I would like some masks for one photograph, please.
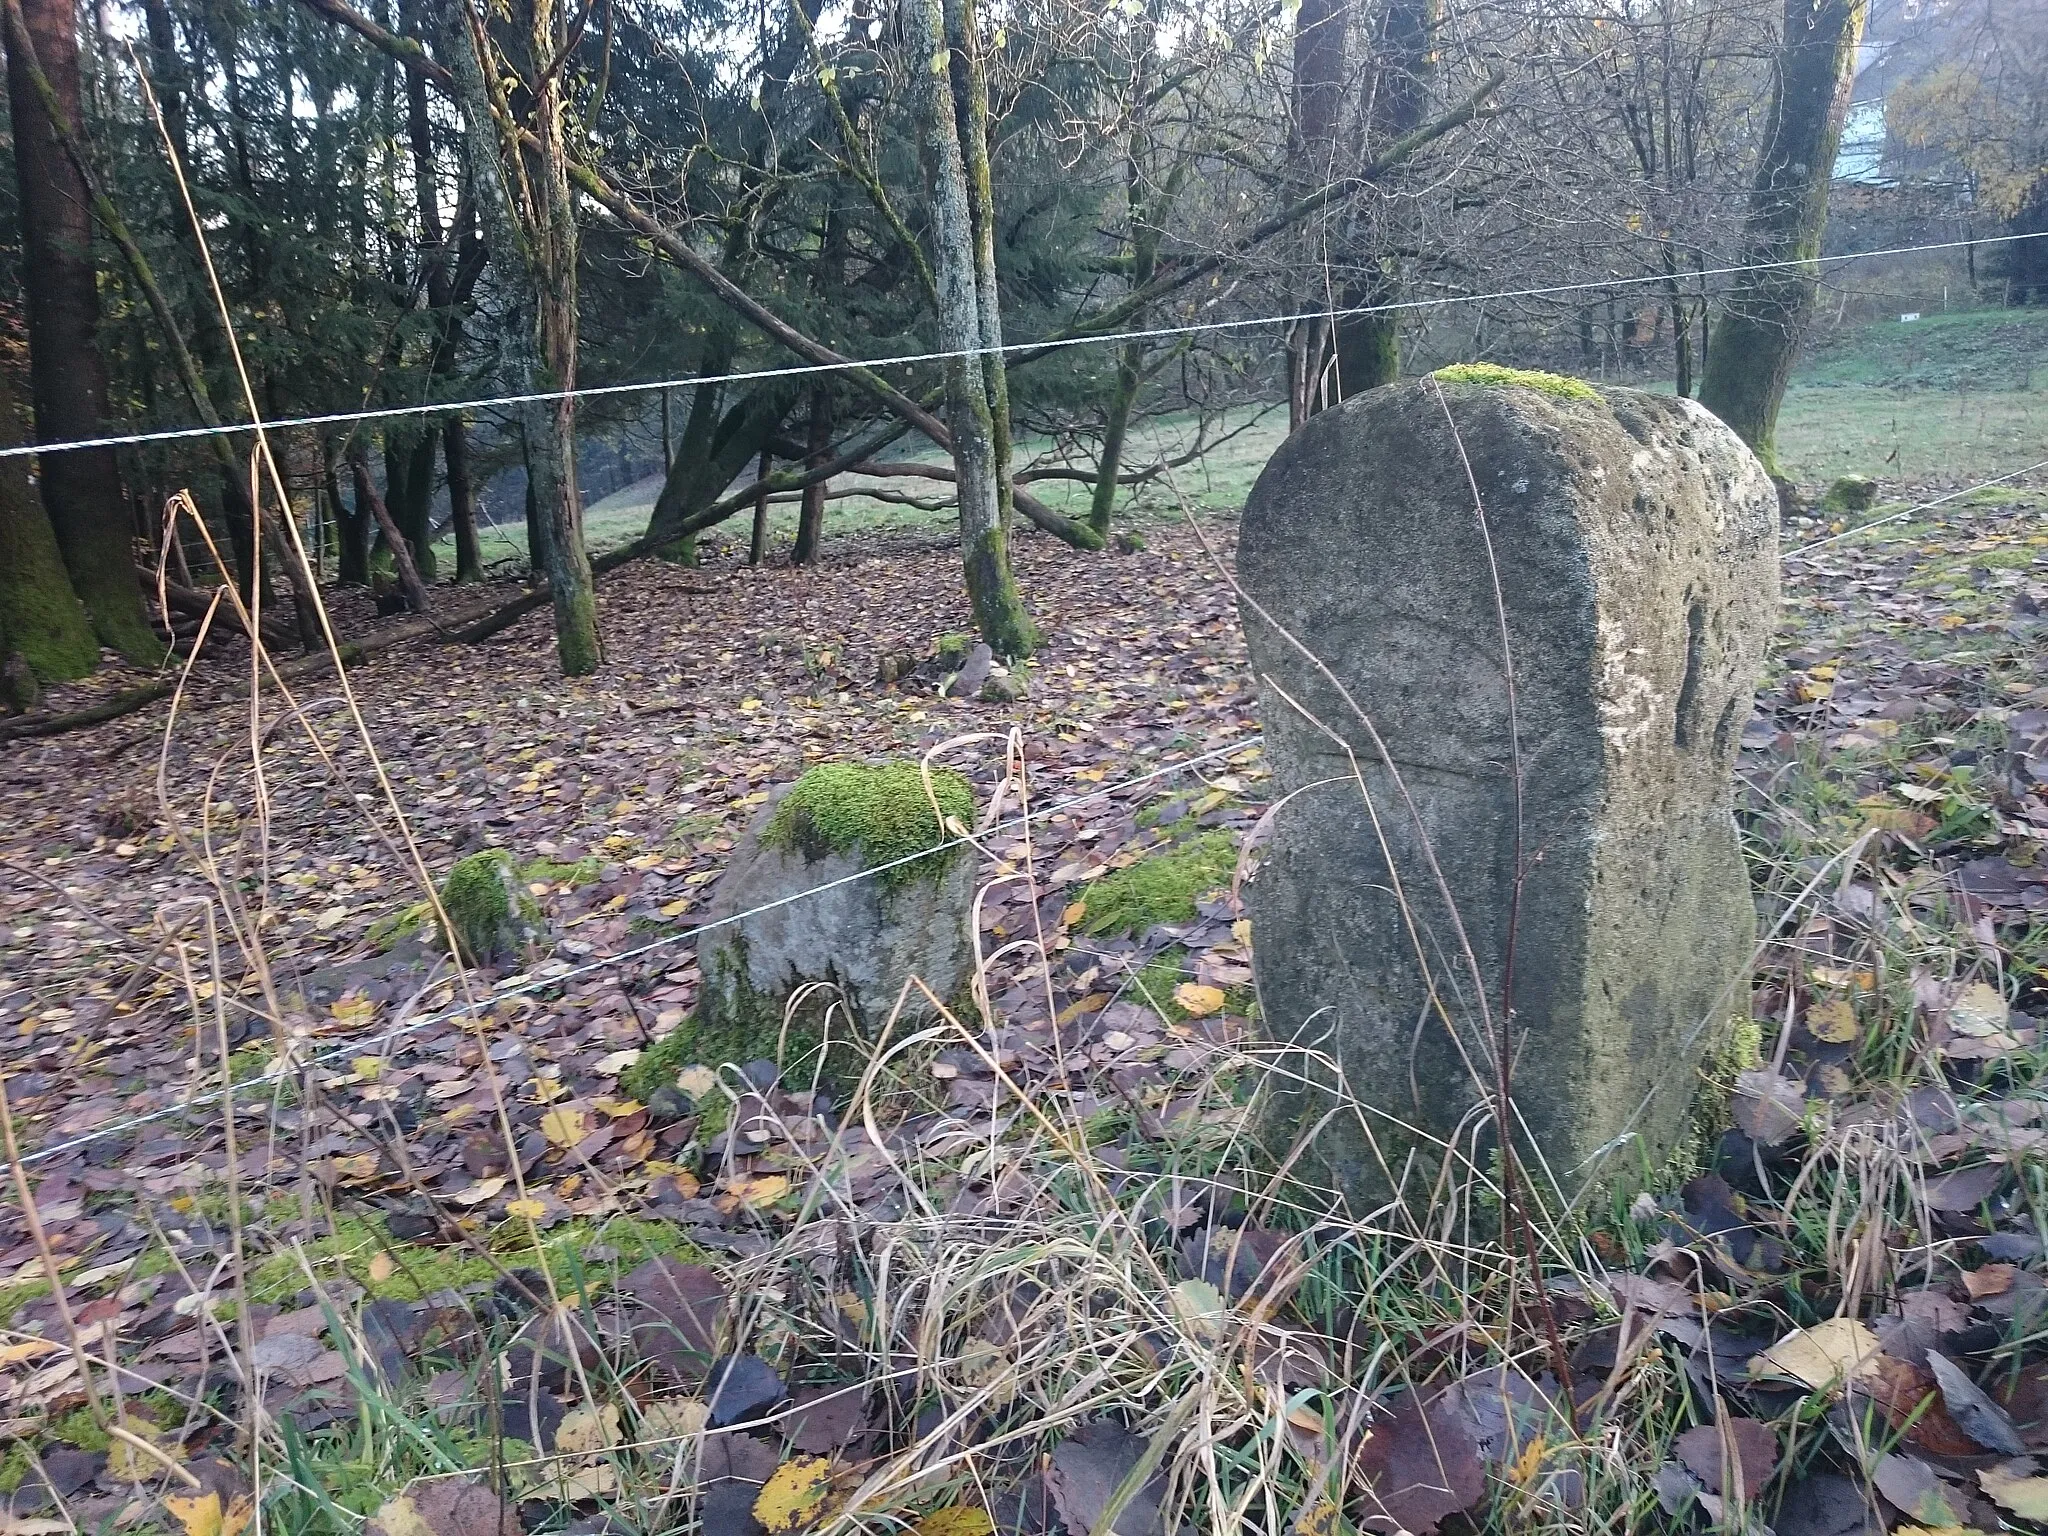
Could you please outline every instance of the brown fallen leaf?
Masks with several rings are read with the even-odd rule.
[[[1748,1417],[1726,1416],[1716,1424],[1697,1426],[1680,1434],[1673,1443],[1674,1454],[1696,1476],[1711,1494],[1731,1495],[1742,1502],[1754,1499],[1775,1470],[1779,1455],[1778,1435],[1766,1424]],[[1736,1476],[1732,1490],[1726,1475],[1732,1460]]]
[[[1421,1401],[1413,1392],[1367,1429],[1352,1456],[1353,1472],[1361,1481],[1362,1524],[1372,1531],[1429,1536],[1443,1519],[1472,1508],[1484,1496],[1485,1481],[1476,1424],[1457,1397],[1440,1393]]]

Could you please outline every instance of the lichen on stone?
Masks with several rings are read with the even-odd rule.
[[[856,855],[867,868],[894,865],[879,877],[892,890],[924,877],[935,878],[944,865],[943,857],[913,858],[948,840],[950,834],[933,810],[933,799],[945,817],[969,826],[975,810],[972,788],[964,777],[947,769],[932,772],[930,796],[917,764],[899,762],[880,765],[824,764],[802,774],[774,812],[762,835],[764,844],[815,859],[835,854]]]
[[[542,915],[539,907],[518,881],[510,855],[502,850],[487,850],[460,859],[451,869],[438,895],[452,932],[447,938],[464,960],[475,963],[515,951],[539,930]]]
[[[1443,383],[1462,383],[1482,386],[1527,388],[1560,399],[1596,401],[1599,397],[1596,388],[1581,380],[1547,372],[1520,369],[1489,363],[1472,362],[1449,365],[1436,371],[1429,376]]]
[[[1211,829],[1102,878],[1084,893],[1083,931],[1091,936],[1120,935],[1138,936],[1159,924],[1191,921],[1197,914],[1197,899],[1205,892],[1229,884],[1238,856],[1230,833]]]

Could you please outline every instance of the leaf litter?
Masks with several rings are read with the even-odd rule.
[[[929,1433],[970,1448],[1061,1326],[1039,1281],[1008,1290],[949,1368],[960,1407],[932,1421],[876,1296],[846,1286],[878,1237],[855,1237],[850,1272],[793,1223],[810,1188],[885,1229],[933,1199],[952,1221],[1001,1222],[1039,1198],[1028,1174],[981,1154],[1007,1079],[1125,1130],[1098,1148],[1108,1177],[1133,1192],[1156,1149],[1233,1127],[1206,1077],[1242,1036],[1251,938],[1227,892],[1203,893],[1191,917],[1128,936],[1085,932],[1092,882],[1199,829],[1246,835],[1263,807],[1258,750],[1048,818],[1028,844],[1046,888],[995,887],[984,936],[1055,935],[1050,978],[993,974],[988,1049],[942,1057],[927,1102],[890,1126],[847,1123],[809,1087],[693,1062],[661,1106],[623,1095],[616,1078],[687,1014],[697,977],[685,943],[571,974],[687,926],[754,808],[813,759],[916,750],[1015,719],[1025,727],[1038,804],[1229,743],[1257,728],[1228,600],[1164,539],[1155,552],[1061,571],[1027,701],[998,708],[872,683],[869,667],[962,624],[947,580],[914,581],[919,551],[855,559],[815,575],[724,570],[712,601],[683,607],[662,570],[629,572],[607,598],[617,668],[589,684],[534,677],[524,632],[480,650],[390,654],[360,674],[372,716],[435,868],[478,845],[514,848],[549,922],[550,949],[515,960],[533,993],[388,1041],[378,1031],[444,1010],[455,998],[429,942],[370,943],[371,926],[415,900],[391,845],[351,798],[366,766],[337,729],[333,777],[287,729],[271,737],[266,939],[288,1003],[281,1031],[257,1017],[260,977],[231,963],[203,973],[196,1000],[223,1000],[244,1095],[232,1172],[256,1203],[239,1214],[261,1284],[248,1307],[270,1410],[315,1436],[357,1410],[358,1364],[408,1386],[438,1419],[542,1465],[505,1484],[607,1509],[621,1469],[697,1495],[707,1533],[801,1530],[882,1455]],[[1792,866],[1864,840],[1759,969],[1753,1007],[1764,1045],[1734,1068],[1735,1120],[1696,1177],[1623,1242],[1595,1231],[1622,1309],[1552,1297],[1577,1362],[1570,1387],[1416,1337],[1406,1389],[1355,1381],[1344,1324],[1299,1287],[1328,1245],[1221,1210],[1207,1188],[1145,1196],[1172,1236],[1159,1324],[1118,1341],[1136,1359],[1181,1366],[1278,1328],[1311,1365],[1248,1378],[1284,1415],[1305,1469],[1303,1530],[1323,1520],[1310,1488],[1339,1490],[1363,1528],[1425,1531],[1492,1498],[1565,1508],[1586,1495],[1573,1433],[1646,1358],[1677,1362],[1696,1404],[1655,1484],[1668,1509],[1718,1509],[1732,1468],[1786,1536],[1862,1529],[1827,1491],[1871,1489],[1905,1521],[1956,1529],[1991,1504],[2032,1519],[2048,1435],[2048,1368],[2025,1341],[2047,1316],[2039,1239],[2011,1198],[2048,1118],[2037,1092],[2038,915],[2048,903],[2048,695],[2029,674],[2047,584],[2026,502],[1792,558],[1780,667],[1743,739],[1744,820],[1755,848]],[[23,816],[6,833],[5,922],[28,963],[2,999],[18,1125],[33,1148],[146,1114],[164,1117],[39,1164],[34,1199],[78,1316],[120,1347],[127,1390],[163,1394],[153,1434],[192,1467],[234,1452],[233,1430],[168,1402],[234,1404],[210,1318],[235,1305],[194,1261],[232,1241],[223,1119],[170,1113],[220,1072],[217,1042],[190,1032],[191,990],[152,949],[192,938],[162,916],[195,889],[155,808],[79,765],[106,745],[81,736],[14,750],[5,771]],[[993,1494],[933,1485],[918,1528],[1156,1532],[1173,1498],[1174,1446],[1145,1462],[1160,1426],[1093,1417],[1058,1430],[1039,1464],[984,1443]],[[1781,1201],[1801,1173],[1866,1164],[1880,1148],[1943,1246],[1896,1294],[1872,1278],[1836,1317],[1786,1315],[1787,1285],[1823,1275]],[[239,727],[233,710],[202,711],[170,782],[180,817],[250,847],[255,800],[232,771],[206,776]],[[385,1530],[457,1536],[512,1509],[486,1471],[393,1493],[374,1513]],[[127,1498],[107,1451],[77,1451],[35,1429],[44,1456],[15,1510]],[[62,1349],[0,1356],[6,1415],[46,1428],[86,1400]],[[20,1287],[9,1343],[57,1338],[39,1255],[21,1230],[1,1231],[0,1284]],[[1826,1409],[1824,1457],[1780,1455],[1816,1403]],[[1904,1437],[1866,1465],[1858,1413]],[[749,1266],[788,1249],[804,1295]],[[1181,975],[1157,1000],[1134,980],[1164,956]],[[990,848],[989,875],[1019,866],[1017,837]],[[1968,596],[1945,574],[1995,554]],[[606,1373],[622,1358],[640,1385],[620,1394]],[[299,1062],[357,1040],[344,1065]]]

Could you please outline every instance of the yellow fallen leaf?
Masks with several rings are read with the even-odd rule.
[[[1798,1380],[1815,1391],[1829,1390],[1868,1369],[1881,1347],[1875,1333],[1853,1318],[1832,1318],[1807,1329],[1794,1331],[1765,1351],[1761,1359],[1770,1371]]]
[[[503,1176],[494,1176],[482,1179],[471,1185],[448,1196],[452,1202],[467,1206],[480,1205],[492,1199],[503,1190],[509,1180]]]
[[[210,1491],[202,1495],[186,1497],[168,1495],[164,1501],[166,1508],[180,1524],[187,1536],[238,1536],[253,1520],[253,1506],[247,1495],[238,1494],[224,1509],[219,1492]]]
[[[368,1277],[371,1284],[376,1285],[390,1280],[397,1271],[397,1262],[388,1251],[380,1250],[372,1256],[367,1268]]]
[[[351,1063],[352,1070],[357,1077],[365,1081],[375,1081],[381,1074],[385,1064],[383,1059],[375,1056],[362,1056],[354,1059]]]
[[[790,1180],[784,1175],[764,1175],[740,1180],[730,1186],[729,1192],[747,1205],[758,1206],[771,1204],[786,1194],[790,1186]]]
[[[811,1524],[822,1512],[831,1484],[831,1464],[825,1457],[800,1457],[780,1466],[764,1485],[754,1504],[754,1517],[771,1536],[782,1536]]]
[[[505,1210],[507,1216],[518,1220],[536,1221],[545,1216],[548,1208],[545,1202],[530,1196],[513,1200],[506,1205]]]
[[[1239,918],[1232,923],[1231,928],[1233,938],[1239,946],[1249,948],[1252,941],[1252,930],[1250,918]]]
[[[702,1401],[694,1398],[672,1398],[641,1403],[639,1411],[638,1440],[666,1440],[694,1436],[702,1432],[709,1422],[709,1406]]]
[[[2023,1460],[2003,1466],[1979,1470],[1978,1476],[1985,1493],[1997,1504],[2018,1518],[2033,1521],[2048,1521],[2048,1477],[2032,1476],[2032,1462]]]
[[[1060,922],[1062,926],[1070,926],[1080,921],[1086,915],[1087,905],[1085,899],[1068,904],[1061,913]]]
[[[541,1117],[541,1130],[550,1144],[563,1148],[572,1147],[591,1133],[591,1127],[588,1118],[582,1110],[564,1107],[548,1111]]]
[[[44,1339],[31,1339],[23,1342],[0,1346],[0,1367],[5,1367],[57,1351],[61,1347],[53,1341]]]
[[[1225,993],[1220,989],[1203,983],[1187,982],[1177,986],[1173,995],[1175,1003],[1191,1017],[1204,1017],[1219,1011],[1224,1005],[1226,1000]]]
[[[1842,1044],[1852,1041],[1856,1038],[1858,1026],[1854,1009],[1847,1000],[1839,998],[1829,998],[1815,1004],[1808,1010],[1805,1021],[1808,1031],[1816,1039],[1825,1043]]]
[[[975,1506],[956,1506],[938,1508],[924,1515],[913,1529],[913,1536],[990,1536],[994,1529],[993,1521],[985,1509]]]
[[[739,708],[742,713],[750,713],[761,707],[761,699],[751,697],[741,701]]]
[[[1508,1467],[1505,1474],[1508,1481],[1515,1486],[1522,1487],[1530,1486],[1541,1473],[1548,1450],[1546,1438],[1540,1435],[1531,1439],[1518,1456]]]
[[[558,1454],[565,1456],[591,1455],[620,1443],[620,1411],[616,1405],[605,1404],[598,1407],[584,1407],[573,1410],[564,1416],[556,1430],[555,1447]]]

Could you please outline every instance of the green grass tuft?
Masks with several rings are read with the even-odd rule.
[[[1460,363],[1438,369],[1429,376],[1444,383],[1461,383],[1492,387],[1517,387],[1529,389],[1557,398],[1572,400],[1598,400],[1598,391],[1584,381],[1552,373],[1520,369],[1487,363]]]
[[[1103,878],[1084,892],[1083,932],[1092,935],[1139,935],[1160,924],[1191,921],[1197,914],[1196,900],[1207,891],[1229,884],[1237,858],[1234,839],[1226,831],[1210,830]]]
[[[857,854],[869,868],[914,856],[946,840],[948,834],[932,810],[933,797],[944,815],[966,825],[973,821],[975,806],[971,787],[963,776],[943,769],[932,773],[932,798],[928,798],[919,766],[907,762],[880,765],[826,764],[812,768],[799,779],[773,814],[762,836],[768,846],[799,851],[811,858],[834,854]],[[891,889],[942,871],[943,861],[935,858],[900,865],[881,876],[884,886]]]

